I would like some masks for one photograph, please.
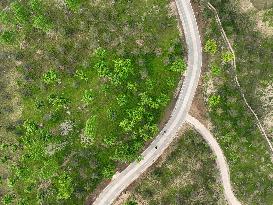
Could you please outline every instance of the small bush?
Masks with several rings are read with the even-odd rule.
[[[211,96],[210,96],[208,101],[209,105],[209,107],[212,107],[210,108],[217,106],[220,102],[220,96],[218,95],[213,95]]]
[[[57,82],[58,80],[58,73],[54,70],[49,70],[48,72],[43,75],[43,81],[47,84],[52,84]]]
[[[183,72],[185,71],[187,66],[184,60],[183,59],[179,59],[174,62],[172,64],[170,68],[170,71],[177,72]]]
[[[219,76],[221,74],[221,70],[220,66],[219,66],[215,64],[214,64],[210,66],[211,71],[214,76]]]
[[[15,32],[9,31],[3,31],[0,36],[0,42],[7,44],[13,44],[15,42],[16,38]]]
[[[232,61],[234,58],[233,52],[232,54],[230,51],[225,51],[227,52],[222,53],[222,61],[225,63]]]
[[[205,48],[204,47],[205,52],[210,53],[208,54],[214,55],[216,53],[217,49],[217,43],[214,39],[210,39],[206,41]]]
[[[82,100],[84,103],[89,104],[93,101],[94,97],[94,94],[92,90],[91,89],[89,90],[85,90],[84,93]]]

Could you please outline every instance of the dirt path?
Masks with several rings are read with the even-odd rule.
[[[195,118],[187,114],[186,121],[194,127],[202,136],[208,144],[212,150],[216,157],[216,162],[219,168],[221,179],[224,189],[224,194],[226,198],[230,205],[241,205],[241,204],[236,197],[233,192],[232,187],[230,181],[229,168],[222,150],[216,140],[207,128],[200,122]]]

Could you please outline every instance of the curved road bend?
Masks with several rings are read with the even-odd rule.
[[[224,189],[224,194],[227,200],[230,205],[241,205],[241,204],[235,196],[232,190],[232,187],[230,182],[230,178],[228,165],[225,158],[222,150],[216,140],[207,128],[200,122],[195,118],[187,114],[186,121],[194,127],[202,136],[208,144],[216,156],[216,162],[220,171],[221,179]]]
[[[93,204],[96,205],[110,205],[120,194],[124,190],[156,161],[177,135],[179,129],[185,120],[193,99],[198,83],[201,71],[202,61],[202,50],[200,36],[195,16],[191,5],[190,0],[176,0],[176,4],[178,9],[179,15],[183,25],[183,29],[185,34],[188,51],[188,66],[186,75],[177,101],[174,109],[168,122],[159,134],[146,150],[142,153],[143,159],[139,162],[133,162],[123,171],[115,176],[110,183],[100,194]]]

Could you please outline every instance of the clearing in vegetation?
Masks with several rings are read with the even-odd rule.
[[[177,20],[170,12],[168,0],[127,1],[113,1],[67,0],[61,1],[23,0],[7,1],[0,2],[0,19],[1,67],[7,71],[17,73],[19,77],[15,81],[19,87],[21,115],[17,120],[11,121],[8,117],[13,110],[9,103],[13,95],[6,89],[1,90],[1,115],[3,114],[0,140],[1,158],[0,173],[1,189],[0,196],[3,204],[83,204],[88,193],[92,193],[102,181],[112,177],[118,165],[136,159],[145,142],[152,139],[158,131],[158,125],[166,107],[169,103],[180,77],[186,66],[183,56],[184,50],[181,45],[181,38],[177,26]],[[10,133],[8,137],[3,131]]]

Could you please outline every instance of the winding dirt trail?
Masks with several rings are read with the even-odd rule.
[[[235,196],[233,192],[230,180],[229,169],[229,168],[222,150],[216,140],[207,128],[200,122],[195,118],[187,114],[186,121],[187,122],[193,126],[202,136],[210,147],[216,157],[216,162],[220,172],[221,179],[224,189],[224,194],[227,200],[230,205],[242,205],[239,201]]]

